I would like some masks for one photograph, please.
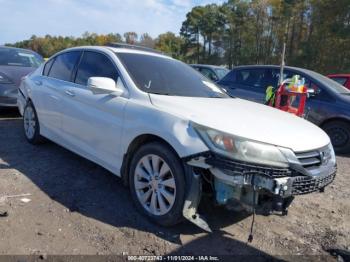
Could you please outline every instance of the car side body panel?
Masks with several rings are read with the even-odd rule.
[[[21,89],[24,96],[19,99],[19,108],[22,113],[27,100],[31,99],[38,112],[41,130],[41,135],[70,150],[100,165],[119,176],[123,158],[132,142],[141,135],[151,135],[159,137],[172,146],[180,158],[208,151],[207,147],[192,128],[187,120],[173,114],[161,111],[152,105],[148,95],[141,99],[129,99],[104,95],[92,96],[91,90],[81,90],[75,89],[75,103],[69,103],[64,95],[65,86],[72,88],[67,82],[62,84],[59,94],[63,96],[58,100],[60,104],[54,116],[57,122],[55,127],[51,126],[53,121],[46,115],[52,116],[49,104],[43,104],[46,99],[52,95],[50,88],[40,85],[34,84],[38,77],[44,81],[50,78],[34,75],[22,82]],[[70,125],[69,130],[61,126]],[[105,129],[99,129],[102,125]]]

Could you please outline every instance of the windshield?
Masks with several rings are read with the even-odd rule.
[[[230,71],[227,69],[224,68],[220,69],[215,69],[216,74],[218,75],[219,79],[221,79]]]
[[[224,98],[228,97],[222,89],[203,76],[194,69],[187,65],[179,61],[170,58],[151,55],[132,53],[117,53],[117,55],[126,68],[138,88],[145,92],[164,95],[196,97],[207,97]]]
[[[309,71],[309,74],[319,81],[325,83],[332,91],[337,93],[342,94],[350,95],[350,90],[349,90],[337,82],[327,77],[315,72],[311,71]]]
[[[44,61],[42,57],[39,55],[33,52],[27,51],[21,49],[5,48],[0,48],[0,65],[3,66],[10,66],[31,67],[35,67],[35,68],[39,67],[42,62]]]

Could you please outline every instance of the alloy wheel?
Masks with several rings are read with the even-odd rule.
[[[27,106],[24,113],[23,117],[24,121],[24,127],[25,133],[28,139],[33,139],[34,135],[35,135],[36,121],[35,114],[33,109],[31,106]]]
[[[159,216],[168,213],[171,209],[175,201],[176,195],[176,185],[174,176],[168,164],[160,157],[152,153],[141,158],[136,167],[134,177],[134,184],[137,197],[142,207],[153,215]]]

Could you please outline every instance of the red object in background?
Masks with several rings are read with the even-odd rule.
[[[350,89],[350,74],[334,74],[326,76],[334,80],[340,84],[344,86],[349,89]]]
[[[296,115],[300,117],[304,117],[304,112],[307,96],[307,89],[304,85],[302,92],[298,92],[290,91],[286,88],[287,83],[282,83],[276,92],[275,96],[275,100],[274,107],[283,111],[285,111]],[[298,106],[293,106],[294,102],[298,102]],[[297,101],[296,97],[299,97],[299,101]]]

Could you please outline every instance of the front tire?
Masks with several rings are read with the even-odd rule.
[[[350,151],[350,124],[346,122],[337,120],[325,124],[323,127],[324,131],[328,134],[330,138],[335,151],[335,152],[343,154],[344,153],[349,153]]]
[[[131,194],[134,202],[138,210],[145,215],[152,221],[163,226],[170,226],[179,223],[183,218],[182,214],[185,198],[185,184],[184,169],[181,161],[174,151],[163,143],[153,142],[140,147],[134,155],[131,162],[129,176],[129,182]]]
[[[38,144],[42,143],[44,139],[43,138],[40,134],[40,127],[36,111],[33,105],[30,101],[28,101],[24,109],[23,114],[23,123],[24,133],[26,138],[29,143],[34,144]]]

